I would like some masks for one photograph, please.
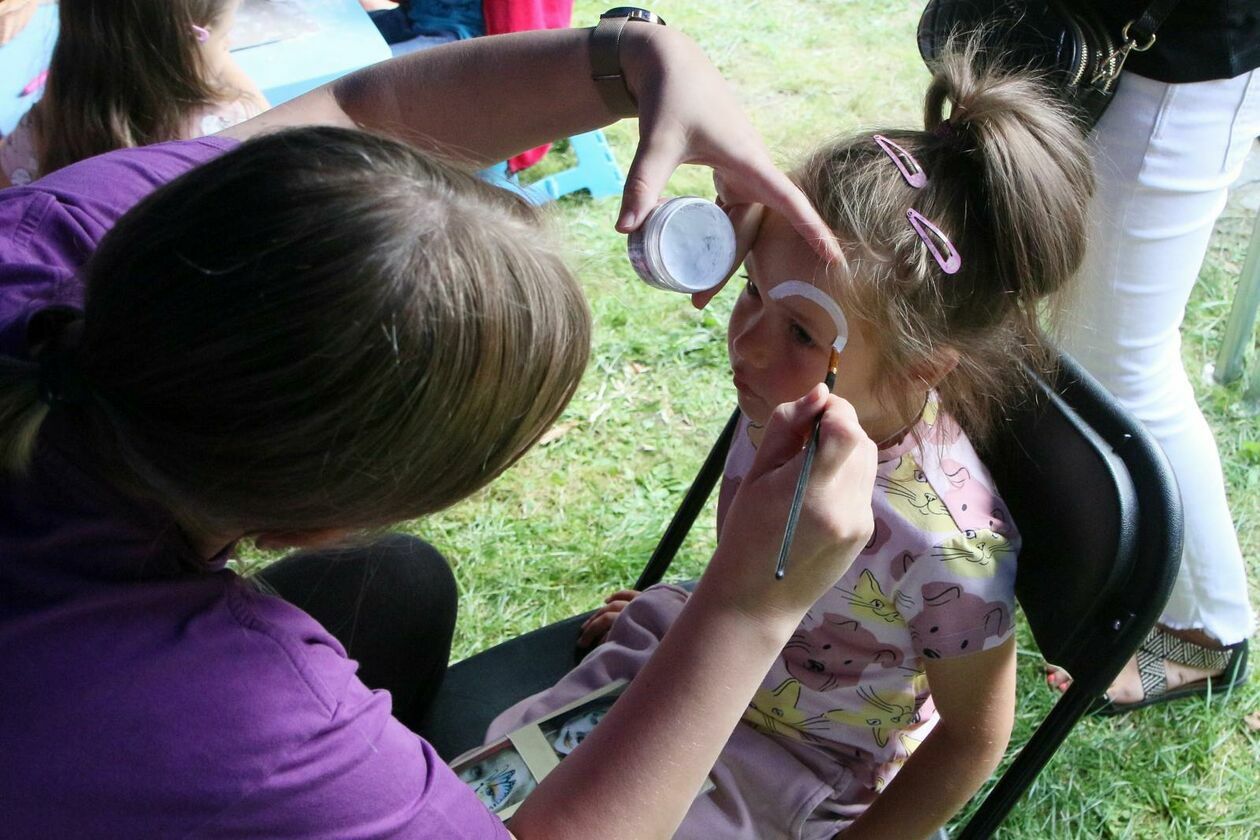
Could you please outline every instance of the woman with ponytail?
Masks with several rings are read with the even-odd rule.
[[[356,536],[451,505],[493,479],[533,445],[573,394],[588,356],[590,315],[536,208],[469,173],[539,143],[638,115],[642,134],[618,224],[635,230],[680,162],[705,163],[745,186],[735,201],[774,205],[829,257],[836,245],[801,193],[778,171],[724,82],[693,41],[672,29],[635,23],[615,41],[621,76],[613,93],[593,80],[590,30],[533,32],[461,42],[368,68],[214,136],[117,151],[67,166],[28,186],[0,190],[0,807],[5,837],[509,838],[509,832],[415,731],[446,667],[455,603],[450,572],[430,548],[408,538]],[[679,623],[683,630],[577,752],[532,792],[509,826],[517,838],[586,839],[612,818],[619,838],[660,838],[673,832],[769,664],[807,608],[841,575],[868,537],[875,450],[842,400],[817,393],[779,410],[741,508],[745,525],[716,549],[712,569]],[[761,556],[783,527],[805,440],[818,417],[822,431],[811,486],[853,488],[853,505],[804,506],[792,579],[779,585],[765,576]],[[244,539],[270,546],[325,547],[288,557],[261,587],[242,580],[225,565]],[[681,761],[671,748],[684,736],[692,747]],[[617,778],[599,771],[617,755]]]

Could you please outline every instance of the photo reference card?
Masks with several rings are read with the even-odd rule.
[[[606,714],[628,683],[620,679],[561,708],[542,719],[509,733],[505,738],[465,753],[454,760],[451,766],[462,780],[471,787],[485,806],[502,819],[507,819],[539,782],[582,742]],[[700,796],[713,789],[713,783],[706,778]]]

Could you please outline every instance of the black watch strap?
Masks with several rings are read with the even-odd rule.
[[[589,49],[592,78],[605,103],[611,111],[622,116],[634,116],[637,112],[637,104],[624,79],[620,55],[620,40],[625,27],[632,22],[654,23],[664,25],[665,21],[653,13],[643,9],[631,7],[616,7],[604,13],[591,33]]]

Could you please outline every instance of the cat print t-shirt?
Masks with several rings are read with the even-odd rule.
[[[923,662],[958,657],[997,646],[1011,636],[1018,534],[1002,501],[993,493],[991,478],[965,435],[932,397],[915,432],[880,452],[873,504],[875,527],[873,536],[845,576],[813,606],[763,682],[743,720],[760,731],[822,749],[852,768],[858,780],[880,791],[936,722]],[[729,455],[719,503],[719,523],[754,456],[746,417],[740,421]]]

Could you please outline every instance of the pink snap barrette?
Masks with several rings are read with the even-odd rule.
[[[961,266],[961,256],[946,235],[935,225],[912,207],[907,212],[908,221],[944,273],[950,275],[957,273]],[[908,185],[915,190],[921,188],[927,184],[926,173],[912,154],[883,135],[875,134],[872,139],[894,164]]]
[[[876,144],[892,161],[909,186],[915,189],[922,188],[927,182],[926,173],[913,156],[901,146],[882,135],[876,134],[872,137]]]
[[[205,43],[209,41],[210,37],[210,32],[208,28],[194,24],[191,28],[197,42],[200,43]]]
[[[957,273],[961,266],[961,257],[947,236],[936,226],[916,210],[911,207],[906,214],[909,222],[943,272],[949,275]]]

